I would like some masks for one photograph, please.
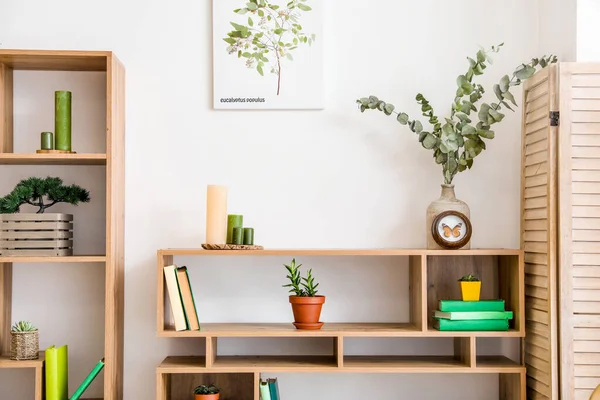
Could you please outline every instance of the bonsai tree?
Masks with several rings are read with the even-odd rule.
[[[219,394],[220,390],[219,388],[212,384],[208,386],[204,385],[201,385],[197,386],[194,390],[194,394],[200,395],[204,395]]]
[[[90,202],[90,196],[88,191],[76,185],[64,186],[61,178],[55,177],[40,178],[32,177],[21,181],[17,184],[11,193],[0,199],[0,213],[5,214],[20,212],[20,206],[27,204],[38,207],[37,213],[44,213],[46,209],[51,207],[58,203],[68,203],[73,205],[77,205],[81,202]]]
[[[486,148],[486,141],[494,138],[495,134],[491,127],[505,119],[504,109],[514,111],[512,106],[517,106],[514,96],[510,91],[511,87],[517,86],[534,75],[538,67],[544,68],[548,65],[557,61],[556,57],[552,55],[532,59],[528,64],[522,64],[510,75],[505,75],[492,87],[497,100],[489,103],[485,102],[478,104],[482,99],[485,92],[483,85],[475,83],[475,77],[483,74],[485,69],[492,63],[491,53],[497,53],[503,45],[503,43],[488,50],[482,49],[478,51],[475,58],[468,57],[469,67],[464,75],[458,75],[456,95],[450,109],[450,115],[442,120],[438,116],[429,102],[420,92],[415,99],[421,107],[422,114],[432,126],[427,130],[422,122],[416,119],[411,119],[405,112],[395,112],[395,106],[379,99],[375,96],[364,97],[356,101],[362,113],[367,110],[378,110],[389,116],[395,115],[398,123],[408,126],[411,131],[418,135],[418,140],[424,148],[432,151],[436,163],[442,165],[445,184],[451,184],[456,174],[472,168],[474,159]]]
[[[311,7],[306,4],[309,0],[293,0],[286,2],[286,6],[280,6],[269,0],[249,0],[244,7],[232,11],[239,15],[248,15],[247,20],[242,24],[230,22],[234,30],[228,33],[227,37],[223,39],[228,45],[226,51],[231,55],[236,54],[238,58],[243,59],[247,68],[255,68],[260,75],[264,76],[265,65],[269,65],[271,73],[277,76],[277,95],[280,95],[283,64],[284,59],[293,61],[292,52],[300,46],[307,43],[311,45],[316,38],[315,34],[310,35],[304,32],[300,22],[302,13],[312,11]]]
[[[314,278],[312,275],[312,269],[307,270],[307,276],[303,278],[301,277],[300,268],[303,264],[296,264],[295,259],[293,259],[290,265],[284,265],[288,272],[287,278],[290,280],[290,284],[283,285],[283,287],[290,287],[289,292],[299,297],[315,297],[318,292],[317,288],[320,283],[315,283]]]
[[[458,280],[461,282],[479,282],[480,280],[478,277],[472,274],[471,274],[463,276]]]

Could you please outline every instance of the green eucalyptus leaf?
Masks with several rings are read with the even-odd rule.
[[[405,113],[399,113],[397,117],[397,120],[400,124],[405,125],[408,123],[409,116]]]
[[[304,11],[311,11],[312,9],[312,8],[304,4],[300,3],[299,4],[298,2],[297,7],[300,9]]]
[[[395,106],[393,104],[387,103],[384,108],[384,113],[387,115],[391,115],[393,112],[395,108]]]
[[[463,136],[467,135],[471,135],[475,133],[476,131],[476,130],[473,126],[469,125],[465,125],[462,129],[461,133]]]
[[[254,26],[254,22],[251,17],[248,17],[248,24],[251,28],[252,27]]]
[[[479,50],[477,53],[477,59],[478,63],[482,63],[485,62],[486,58],[486,55],[484,51],[483,50]]]
[[[414,121],[413,131],[416,133],[419,133],[423,131],[423,126],[421,122],[419,121]]]
[[[489,104],[485,103],[484,102],[481,106],[479,111],[478,116],[480,120],[481,121],[485,123],[488,121],[488,115],[490,108]]]
[[[487,139],[494,139],[495,135],[495,132],[490,130],[478,130],[477,133],[480,136]]]
[[[500,81],[499,87],[502,93],[504,93],[508,91],[510,82],[510,79],[508,75],[506,75],[502,77]]]
[[[477,63],[478,62],[473,59],[469,57],[467,57],[467,58],[469,62],[470,68],[474,68],[477,64]]]
[[[432,134],[427,134],[427,135],[422,142],[422,146],[427,149],[432,149],[436,147],[438,143],[438,138],[436,137]]]
[[[534,67],[529,66],[525,66],[525,67],[515,72],[515,75],[518,79],[523,80],[529,79],[531,77],[535,74],[536,70]]]
[[[496,84],[493,87],[494,92],[499,100],[502,101],[503,101],[504,97],[503,96],[502,89],[501,91],[500,85]]]
[[[469,123],[472,122],[470,118],[464,113],[456,113],[455,116],[462,121],[465,122]]]
[[[500,122],[506,116],[490,107],[489,114],[493,119],[496,122]]]
[[[504,97],[507,99],[516,106],[517,106],[517,104],[514,97],[510,91],[506,91],[504,94]]]

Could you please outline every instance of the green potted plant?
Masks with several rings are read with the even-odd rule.
[[[461,290],[462,301],[480,301],[481,283],[479,278],[472,274],[461,277],[459,281]]]
[[[76,185],[63,185],[62,179],[55,177],[40,178],[32,177],[20,181],[8,195],[0,198],[0,223],[2,227],[3,234],[0,240],[0,255],[11,256],[27,256],[31,255],[44,256],[61,256],[72,255],[73,244],[72,239],[73,215],[60,213],[44,213],[47,209],[59,203],[68,203],[72,205],[76,205],[90,201],[90,196],[88,191]],[[22,213],[21,208],[24,204],[38,208],[35,213]]]
[[[209,385],[201,385],[197,386],[194,390],[194,400],[219,400],[220,396],[220,389],[213,384]]]
[[[325,296],[317,295],[319,283],[315,283],[312,273],[312,269],[308,269],[306,277],[301,277],[300,268],[303,264],[297,264],[294,258],[289,265],[284,265],[288,272],[287,278],[291,282],[282,286],[290,288],[288,292],[294,293],[288,297],[291,304],[294,317],[294,325],[297,329],[312,330],[317,330],[321,328],[323,323],[319,321],[322,307],[325,301]]]
[[[11,331],[11,346],[10,359],[15,360],[33,360],[39,358],[39,333],[37,328],[29,321],[19,321],[12,326]]]
[[[498,83],[493,86],[494,101],[480,103],[486,91],[482,85],[475,82],[475,78],[483,74],[485,69],[493,62],[490,54],[499,52],[503,43],[488,50],[480,49],[474,58],[467,57],[469,65],[466,73],[458,76],[456,94],[450,108],[450,116],[441,119],[435,112],[433,107],[423,94],[416,94],[416,101],[421,107],[422,114],[431,125],[427,128],[420,120],[411,118],[406,113],[396,111],[394,105],[381,100],[374,96],[364,97],[357,100],[361,112],[368,110],[378,110],[389,116],[395,116],[398,123],[406,126],[417,135],[419,141],[424,148],[432,151],[435,162],[442,166],[444,180],[441,197],[429,205],[426,216],[427,246],[430,250],[441,248],[432,237],[431,226],[437,215],[448,210],[458,211],[470,219],[470,210],[466,203],[456,198],[454,191],[453,178],[459,173],[472,168],[475,158],[486,149],[486,140],[492,140],[495,136],[492,127],[503,120],[505,115],[502,111],[506,109],[512,111],[517,104],[510,90],[533,76],[539,67],[543,68],[558,60],[552,55],[532,59],[529,63],[519,65],[512,74],[503,76]],[[470,248],[468,243],[463,248]]]

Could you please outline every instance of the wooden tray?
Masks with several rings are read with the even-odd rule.
[[[263,246],[251,245],[247,245],[225,244],[202,244],[202,248],[206,249],[207,250],[263,250],[264,248]]]
[[[72,151],[54,150],[36,150],[36,153],[41,154],[75,154],[77,153]]]

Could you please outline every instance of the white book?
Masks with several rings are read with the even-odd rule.
[[[165,280],[167,285],[167,289],[171,306],[171,309],[175,324],[175,330],[178,331],[187,330],[186,318],[185,317],[183,305],[181,298],[176,275],[176,265],[170,265],[164,267]]]

